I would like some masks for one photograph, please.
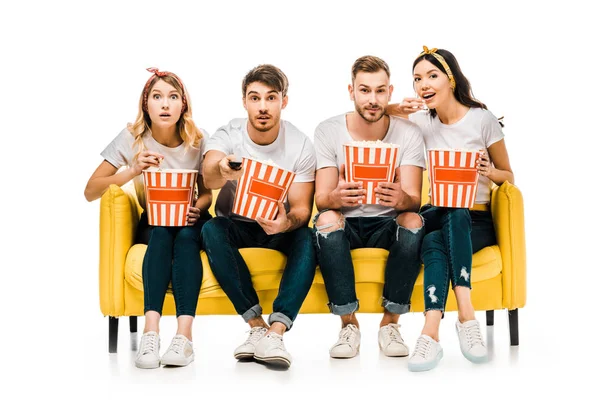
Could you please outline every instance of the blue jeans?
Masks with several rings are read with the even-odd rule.
[[[408,229],[398,224],[395,217],[350,217],[345,219],[344,228],[329,232],[321,232],[322,227],[315,224],[322,213],[315,215],[313,232],[318,261],[323,277],[329,300],[328,306],[334,315],[348,315],[358,310],[359,304],[356,294],[354,270],[350,250],[358,248],[380,248],[389,250],[385,271],[382,306],[388,311],[395,314],[403,314],[409,311],[413,287],[420,270],[420,248],[424,233],[424,228]]]
[[[159,226],[149,227],[149,233],[148,246],[144,257],[142,269],[144,292],[144,314],[148,311],[155,311],[162,314],[165,296],[170,281],[175,301],[177,317],[184,315],[195,316],[202,279],[202,266],[200,258],[202,228],[206,220],[210,218],[210,214],[206,213],[193,226],[179,227],[165,227]]]
[[[425,222],[426,235],[423,241],[421,255],[424,266],[425,311],[434,310],[444,311],[447,299],[450,281],[453,287],[460,286],[471,288],[472,255],[483,248],[495,244],[496,240],[492,217],[490,212],[484,211],[471,211],[465,208],[449,208],[424,205],[420,212]]]
[[[231,301],[236,310],[246,322],[262,315],[262,308],[251,280],[250,272],[239,251],[240,248],[256,247],[277,250],[285,254],[287,261],[280,284],[278,294],[273,304],[273,312],[269,318],[269,324],[276,322],[283,323],[289,331],[292,327],[293,323],[310,289],[314,278],[316,267],[315,249],[312,245],[310,230],[305,226],[292,231],[268,236],[258,223],[238,220],[219,216],[206,223],[202,232],[203,241],[212,271],[220,285]]]

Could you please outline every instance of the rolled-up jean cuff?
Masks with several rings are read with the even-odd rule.
[[[384,298],[383,297],[382,305],[385,309],[391,313],[396,314],[401,314],[408,313],[410,310],[410,304],[400,304],[392,302]]]
[[[243,318],[245,322],[249,322],[251,319],[256,318],[262,315],[262,308],[260,304],[256,304],[248,310],[242,314],[242,318]]]
[[[328,306],[331,312],[335,315],[343,316],[344,315],[348,315],[357,311],[359,307],[359,302],[357,299],[356,301],[342,305],[336,305],[328,302]]]
[[[293,321],[285,315],[281,313],[277,312],[271,313],[268,320],[270,326],[271,325],[275,322],[279,322],[285,325],[287,330],[289,331],[293,325]]]

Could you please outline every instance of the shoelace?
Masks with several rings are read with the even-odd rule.
[[[356,333],[349,325],[343,329],[342,330],[339,340],[339,342],[345,341],[346,342],[350,342],[351,338],[353,338],[355,335]]]
[[[401,343],[403,342],[403,340],[399,332],[396,327],[388,326],[387,327],[388,335],[390,339],[392,342]]]
[[[473,326],[463,327],[463,328],[465,332],[470,349],[471,348],[476,345],[481,344],[479,345],[483,345],[483,339],[478,325],[471,325]]]
[[[176,353],[179,354],[183,353],[184,344],[186,343],[186,339],[182,337],[174,337],[171,343],[170,349]]]
[[[419,337],[416,344],[412,357],[416,355],[425,358],[428,353],[431,346],[431,342],[422,337]]]
[[[253,328],[250,330],[250,334],[248,338],[245,343],[255,343],[263,337],[265,332],[266,332],[266,328]]]
[[[157,349],[158,342],[158,338],[155,336],[145,335],[144,337],[143,335],[141,354],[146,355],[144,354],[154,353]]]

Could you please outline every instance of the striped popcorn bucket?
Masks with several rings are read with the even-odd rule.
[[[432,149],[428,150],[429,172],[429,177],[431,189],[431,201],[434,206],[458,208],[469,208],[473,207],[475,200],[479,175],[476,168],[476,162],[480,157],[480,153],[475,150]]]
[[[194,186],[196,182],[198,171],[194,170],[176,169],[172,169],[158,170],[143,170],[144,181],[147,205],[146,209],[149,225],[156,226],[187,226],[187,215],[193,198]]]
[[[395,170],[398,160],[398,150],[397,146],[391,147],[372,147],[358,146],[350,144],[343,144],[345,163],[345,174],[347,182],[363,182],[363,188],[367,191],[365,201],[360,201],[360,203],[369,204],[378,204],[374,190],[378,186],[378,182],[393,182],[395,174]]]
[[[271,220],[275,219],[278,211],[277,202],[285,199],[288,191],[295,177],[295,173],[253,159],[243,158],[243,176],[238,180],[232,213],[240,215],[254,220],[259,217]]]

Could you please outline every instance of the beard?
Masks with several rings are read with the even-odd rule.
[[[267,132],[277,125],[280,119],[279,115],[278,117],[270,116],[270,119],[265,122],[267,123],[261,123],[261,120],[258,119],[258,116],[249,119],[250,123],[254,129],[260,132]]]
[[[377,122],[384,116],[385,112],[384,108],[377,105],[379,113],[373,116],[369,114],[366,110],[362,108],[357,104],[355,102],[355,108],[358,114],[366,121],[370,123],[374,123]]]

